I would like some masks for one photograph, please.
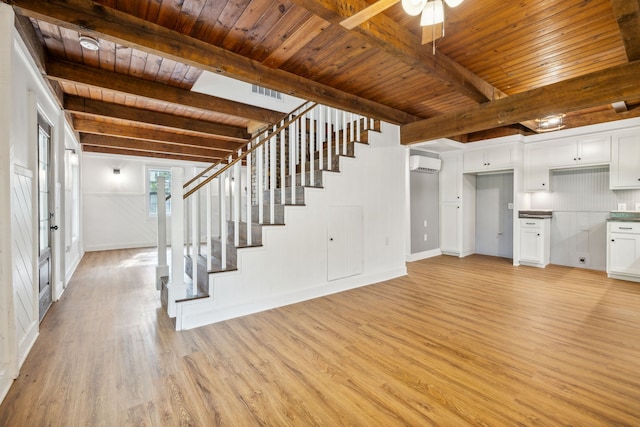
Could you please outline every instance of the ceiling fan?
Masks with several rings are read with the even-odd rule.
[[[416,16],[421,14],[420,24],[422,28],[422,44],[430,43],[444,36],[444,5],[442,0],[379,0],[353,15],[340,22],[342,26],[350,30],[354,28],[397,3],[401,2],[405,12],[411,16]],[[450,8],[456,7],[465,0],[443,0]]]

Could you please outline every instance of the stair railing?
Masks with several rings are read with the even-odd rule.
[[[360,140],[362,131],[373,128],[374,119],[310,102],[306,102],[284,117],[281,121],[253,137],[249,142],[187,181],[177,192],[172,185],[173,205],[184,204],[183,210],[172,208],[173,212],[185,212],[182,221],[183,227],[176,227],[177,218],[172,218],[172,267],[177,265],[175,251],[182,257],[186,254],[191,263],[190,267],[193,284],[192,294],[185,297],[203,294],[212,295],[208,280],[198,268],[198,260],[205,254],[207,271],[224,271],[238,267],[234,248],[255,246],[261,243],[254,234],[254,224],[283,224],[283,205],[301,204],[298,190],[303,187],[320,185],[318,170],[333,170],[337,168],[334,155],[348,155],[348,142]],[[183,228],[174,238],[173,228]],[[214,266],[212,254],[220,264]],[[172,273],[172,280],[177,280],[177,274]],[[217,242],[214,248],[214,236]]]

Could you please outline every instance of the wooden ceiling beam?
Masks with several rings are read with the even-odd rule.
[[[78,31],[137,49],[144,52],[161,56],[212,72],[224,74],[242,81],[262,86],[305,99],[369,116],[396,124],[408,123],[420,119],[405,112],[334,88],[279,69],[273,69],[254,60],[150,22],[91,1],[82,0],[10,0],[17,13]]]
[[[230,153],[234,150],[241,148],[245,143],[235,142],[197,135],[181,134],[157,129],[145,128],[86,119],[81,117],[75,117],[73,123],[73,128],[78,132],[90,134],[108,135],[114,137],[126,138],[167,143],[192,147],[198,147],[221,150]]]
[[[101,135],[80,133],[80,143],[89,145],[131,150],[145,152],[153,152],[169,154],[187,155],[194,157],[200,157],[208,161],[212,159],[216,160],[228,155],[228,152],[214,149],[190,147],[186,146],[167,143],[147,141],[137,139],[114,137],[105,135]]]
[[[211,136],[238,141],[247,141],[251,137],[244,128],[225,125],[184,117],[116,104],[65,94],[64,99],[64,109],[74,114],[107,117],[164,127],[168,130],[172,128],[197,132],[207,136]]]
[[[82,152],[87,152],[114,155],[120,155],[155,158],[167,159],[193,162],[210,163],[214,163],[219,159],[209,158],[204,158],[186,155],[170,154],[154,152],[130,150],[131,149],[122,149],[98,146],[86,145],[86,144],[82,146]]]
[[[415,69],[441,81],[454,90],[480,103],[485,102],[506,96],[505,94],[453,60],[437,51],[433,55],[430,48],[423,47],[420,39],[391,19],[383,14],[377,14],[349,32]],[[328,21],[337,25],[347,17],[351,16],[357,11],[367,8],[369,4],[364,0],[352,0],[348,1],[334,0],[292,0],[293,2]]]
[[[285,114],[270,110],[195,92],[113,72],[71,62],[50,58],[46,65],[46,73],[48,78],[58,81],[68,82],[106,89],[110,91],[127,94],[203,110],[216,112],[232,116],[273,124],[278,123]]]
[[[508,125],[545,116],[595,107],[625,99],[640,98],[640,87],[637,76],[640,75],[640,61],[635,61],[528,91],[455,112],[401,126],[401,143],[406,145],[440,138],[444,138]]]
[[[15,17],[15,26],[32,57],[40,73],[44,74],[47,61],[47,54],[33,27],[29,18],[16,14]],[[54,81],[51,81],[44,79],[59,106],[62,107],[63,101],[63,90],[60,84]]]
[[[611,0],[614,13],[621,35],[625,48],[628,60],[632,62],[640,59],[640,0]]]

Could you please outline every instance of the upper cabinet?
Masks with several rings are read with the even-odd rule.
[[[549,155],[547,163],[550,168],[556,168],[608,164],[611,160],[611,139],[609,135],[598,135],[594,136],[582,137],[556,141],[549,141]]]
[[[514,145],[498,145],[481,149],[464,151],[463,167],[464,173],[483,172],[495,170],[509,169],[514,166]]]
[[[612,164],[613,171],[611,135],[601,135],[585,136],[559,140],[553,140],[529,144],[525,145],[525,191],[531,192],[536,191],[549,191],[550,170],[555,169],[583,167]]]
[[[640,129],[631,131],[617,134],[614,134],[612,144],[612,155],[610,171],[610,189],[636,189],[640,188]]]
[[[440,202],[458,202],[461,200],[462,192],[462,169],[461,165],[462,161],[462,152],[450,152],[441,154],[442,163],[439,175],[440,193]]]
[[[524,175],[525,183],[525,191],[531,192],[534,191],[549,191],[549,178],[550,176],[548,162],[551,152],[551,146],[546,143],[537,143],[533,144],[529,144],[525,146],[525,171]]]

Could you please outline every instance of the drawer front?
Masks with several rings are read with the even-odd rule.
[[[520,226],[523,228],[542,228],[544,220],[540,219],[524,218],[520,218]]]
[[[614,222],[608,222],[609,232],[619,233],[623,233],[640,234],[640,223],[636,222]]]

